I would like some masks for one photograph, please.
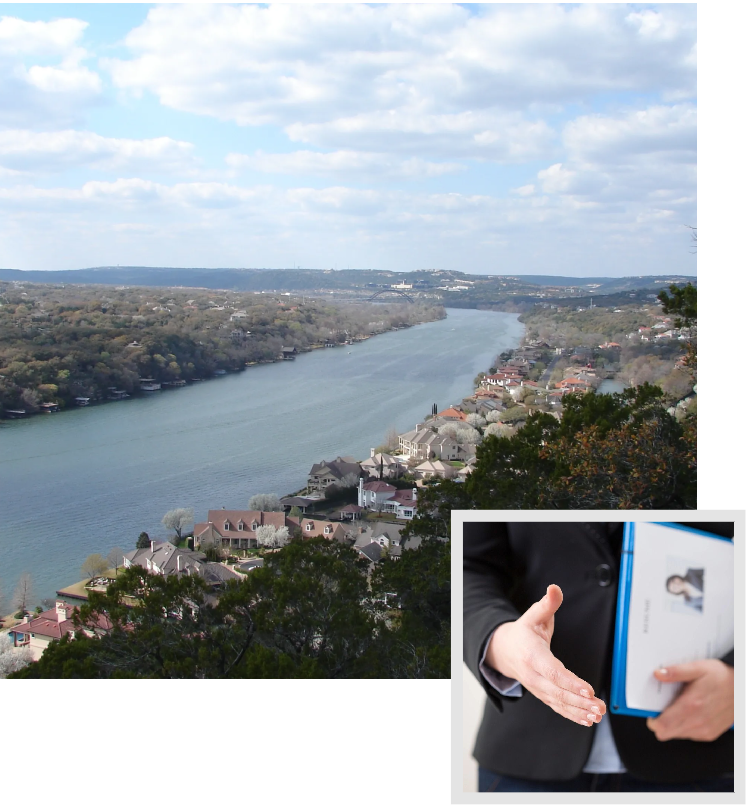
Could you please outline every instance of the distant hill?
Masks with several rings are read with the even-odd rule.
[[[407,273],[370,269],[349,270],[291,269],[190,268],[122,266],[56,271],[24,271],[13,269],[0,269],[0,280],[36,283],[85,284],[167,287],[195,287],[244,291],[309,291],[325,289],[345,289],[386,286],[396,282],[412,283],[416,289],[428,289],[459,281],[492,282],[510,281],[513,287],[575,287],[583,294],[601,295],[647,288],[662,288],[672,283],[696,283],[696,276],[669,275],[617,278],[597,277],[591,278],[543,275],[477,275],[441,270],[421,270]]]
[[[579,287],[585,290],[590,290],[597,294],[601,294],[632,290],[657,286],[661,288],[673,283],[682,284],[689,282],[696,284],[696,276],[677,275],[637,276],[620,278],[602,277],[574,277],[543,275],[524,275],[522,276],[510,276],[524,283],[542,286],[558,286],[562,285]]]

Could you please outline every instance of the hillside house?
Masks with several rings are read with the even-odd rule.
[[[139,566],[151,573],[164,576],[175,575],[179,577],[187,575],[199,575],[210,587],[217,588],[229,581],[241,578],[233,571],[219,563],[208,562],[204,553],[178,548],[170,542],[157,542],[152,540],[149,547],[135,550],[124,555],[124,567]]]
[[[197,547],[205,548],[216,547],[227,548],[231,550],[244,550],[258,547],[256,531],[261,525],[271,525],[276,529],[289,526],[285,512],[266,512],[250,510],[221,510],[209,510],[207,522],[195,524],[193,534]]]
[[[385,453],[376,453],[374,447],[370,451],[370,457],[361,463],[361,468],[363,472],[371,478],[394,478],[402,476],[407,471],[407,467],[396,457]]]
[[[399,443],[401,454],[419,460],[427,460],[431,458],[438,458],[444,460],[461,460],[465,455],[465,450],[453,437],[440,435],[430,429],[421,428],[418,424],[416,429],[403,434],[399,435]]]
[[[59,640],[66,635],[73,636],[76,630],[73,618],[73,614],[76,608],[62,600],[57,600],[54,608],[43,612],[37,616],[30,617],[10,630],[9,635],[13,641],[15,647],[27,646],[34,661],[39,660],[47,647],[53,640]],[[96,628],[84,630],[85,634],[92,635],[96,633],[102,634],[111,629],[111,624],[105,616],[100,616]]]
[[[357,480],[362,474],[361,466],[352,458],[339,456],[333,461],[328,462],[324,460],[317,464],[313,464],[308,476],[308,490],[323,493],[328,486],[333,485],[341,486],[350,480]]]

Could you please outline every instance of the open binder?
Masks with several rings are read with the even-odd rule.
[[[645,717],[658,715],[675,699],[681,687],[680,683],[661,683],[652,674],[657,668],[705,658],[721,658],[733,650],[733,543],[731,539],[672,523],[653,523],[631,522],[625,524],[618,595],[610,709],[615,713]]]

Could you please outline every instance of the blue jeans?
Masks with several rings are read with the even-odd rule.
[[[600,774],[582,773],[574,779],[559,781],[537,781],[501,775],[479,767],[479,792],[734,792],[733,775],[718,777],[691,782],[677,783],[665,783],[649,782],[638,779],[628,773],[616,774]]]

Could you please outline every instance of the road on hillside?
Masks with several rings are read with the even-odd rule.
[[[555,355],[552,359],[547,367],[539,379],[538,383],[540,387],[546,387],[550,379],[552,373],[556,365],[563,357],[563,355]]]

